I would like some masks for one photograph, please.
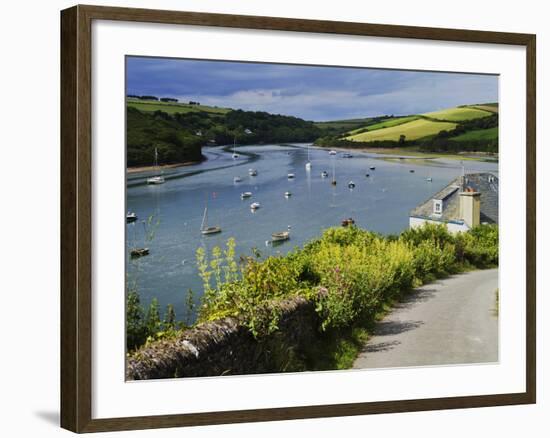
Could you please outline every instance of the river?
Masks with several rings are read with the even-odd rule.
[[[235,238],[237,255],[251,255],[251,248],[257,248],[263,256],[282,254],[320,235],[326,227],[339,226],[342,219],[352,217],[358,226],[384,234],[397,233],[408,227],[408,212],[463,172],[461,162],[456,160],[386,160],[383,156],[352,151],[353,158],[344,158],[341,152],[332,157],[326,149],[309,148],[312,170],[306,172],[307,150],[306,145],[256,145],[236,148],[240,158],[235,159],[222,147],[203,148],[203,154],[209,159],[199,164],[165,170],[166,183],[162,185],[146,185],[145,180],[152,173],[127,174],[127,210],[135,212],[140,220],[127,225],[127,247],[144,246],[151,248],[148,256],[133,260],[128,256],[126,265],[129,282],[136,285],[145,306],[156,296],[163,310],[168,303],[174,304],[178,319],[192,320],[193,315],[187,315],[186,297],[188,289],[192,289],[197,303],[202,293],[202,284],[197,272],[195,253],[200,246],[209,251],[214,245],[223,246],[229,237]],[[498,163],[465,160],[466,172],[490,171],[498,173]],[[208,201],[208,226],[221,225],[222,233],[204,236],[199,232],[207,197]],[[273,232],[288,230],[292,233],[290,240],[276,246],[266,244]],[[241,200],[240,194],[246,191],[253,192],[252,198]],[[259,202],[262,206],[253,213],[250,208],[251,202]],[[338,185],[330,185],[334,167]],[[249,176],[248,168],[257,169],[258,176]],[[352,191],[346,186],[352,180],[356,186]],[[238,184],[232,180],[236,175],[243,179]],[[329,172],[329,177],[321,178],[322,170]],[[287,179],[287,173],[295,173],[295,179]],[[292,197],[284,198],[285,191],[291,191]]]

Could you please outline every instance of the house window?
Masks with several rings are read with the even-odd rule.
[[[434,200],[433,207],[433,213],[436,215],[441,215],[442,213],[442,201],[440,200]]]

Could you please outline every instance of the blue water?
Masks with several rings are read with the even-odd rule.
[[[412,163],[405,160],[383,160],[380,155],[352,152],[354,158],[343,158],[341,152],[335,157],[329,155],[326,149],[310,148],[311,172],[306,172],[307,150],[304,145],[263,145],[238,148],[239,158],[235,160],[221,147],[203,148],[208,160],[200,164],[165,171],[166,184],[150,187],[143,182],[150,173],[130,174],[127,179],[127,209],[137,213],[139,221],[127,225],[127,246],[149,246],[150,255],[134,260],[127,259],[127,275],[129,282],[135,283],[145,305],[156,296],[162,307],[173,303],[179,320],[187,317],[185,302],[188,289],[192,289],[197,303],[202,293],[202,284],[197,272],[195,254],[199,246],[209,250],[215,245],[223,246],[229,237],[235,237],[237,254],[251,255],[251,248],[258,248],[263,256],[286,252],[321,234],[323,229],[332,226],[339,226],[342,219],[352,217],[358,226],[384,234],[398,233],[407,227],[409,211],[462,173],[461,162],[454,160],[423,160]],[[223,233],[201,236],[200,227],[207,196],[208,200],[208,226],[220,225]],[[466,161],[466,172],[498,171],[498,163]],[[277,246],[265,245],[273,232],[286,230],[290,225],[291,239]],[[241,201],[240,194],[245,191],[253,191],[253,197]],[[261,202],[261,209],[251,213],[250,203]],[[255,178],[248,175],[248,168],[257,168],[258,174]],[[334,166],[338,185],[330,185]],[[242,176],[242,183],[233,183],[233,176]],[[353,179],[355,189],[349,190],[346,184]],[[296,175],[294,181],[286,178],[290,171]],[[320,177],[323,169],[330,173],[328,178]],[[292,191],[292,197],[285,199],[284,191]],[[152,218],[147,226],[141,222]],[[433,182],[425,181],[430,176]]]

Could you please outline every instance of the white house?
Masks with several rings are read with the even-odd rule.
[[[466,231],[482,223],[498,223],[498,177],[491,173],[472,173],[456,178],[448,185],[411,211],[409,218],[409,224],[411,228],[420,226],[426,223],[445,224],[450,232],[459,232]]]

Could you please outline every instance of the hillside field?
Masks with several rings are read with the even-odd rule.
[[[441,131],[454,129],[458,124],[447,122],[439,122],[423,119],[417,119],[412,121],[386,128],[378,129],[346,137],[349,140],[365,142],[374,141],[389,140],[398,141],[401,135],[405,135],[406,140],[413,140],[438,134]]]
[[[493,114],[498,114],[498,105],[496,104],[489,104],[487,103],[483,105],[470,105],[470,108],[476,108],[485,111],[487,111]]]
[[[183,103],[178,103],[154,101],[148,101],[135,99],[127,99],[127,106],[135,108],[141,111],[151,112],[159,110],[169,114],[196,112],[205,112],[219,114],[224,114],[230,111],[231,109],[214,107],[202,105],[191,105]]]
[[[371,131],[379,129],[388,128],[395,126],[401,125],[414,120],[418,119],[418,116],[406,116],[404,117],[397,117],[389,118],[378,123],[350,131],[349,135],[361,134],[360,133],[366,130]]]
[[[439,111],[431,112],[423,114],[423,116],[433,119],[439,120],[450,121],[462,122],[463,121],[486,117],[490,115],[490,112],[485,110],[479,109],[472,107],[457,107],[455,108],[451,108]]]
[[[463,141],[468,142],[466,141],[489,140],[494,140],[498,139],[498,127],[494,127],[494,128],[474,130],[465,133],[451,138],[456,141]]]

